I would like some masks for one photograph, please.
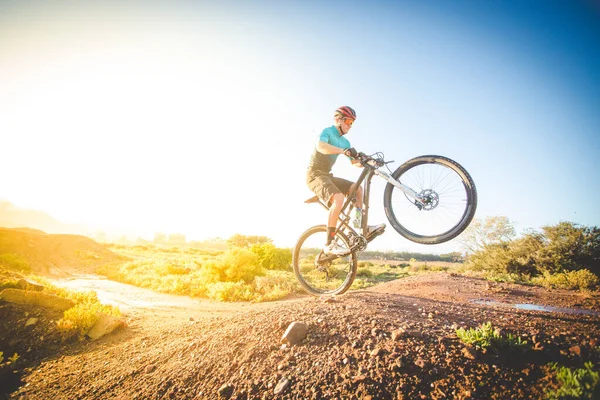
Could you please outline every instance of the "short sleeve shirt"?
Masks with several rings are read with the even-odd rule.
[[[330,173],[333,166],[339,155],[337,154],[325,154],[318,152],[316,148],[315,148],[311,156],[308,169],[308,174],[316,176]],[[344,137],[343,137],[334,125],[323,130],[319,137],[319,141],[344,149],[351,147],[350,142]]]

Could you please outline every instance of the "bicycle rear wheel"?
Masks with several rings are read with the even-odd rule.
[[[323,255],[322,249],[326,241],[327,229],[326,225],[318,225],[311,228],[304,232],[299,239],[293,251],[293,268],[297,278],[305,291],[315,296],[334,295],[342,294],[348,290],[354,281],[357,270],[357,257],[354,252],[344,257]],[[346,247],[350,247],[349,241],[342,233],[338,233],[334,240]]]
[[[436,244],[445,242],[454,238],[464,231],[474,217],[477,204],[477,192],[472,178],[464,168],[453,160],[440,156],[428,155],[414,158],[404,163],[393,172],[392,176],[401,183],[410,187],[418,193],[425,201],[420,207],[400,189],[388,182],[384,194],[384,207],[387,218],[396,231],[406,238],[414,242],[424,244]]]

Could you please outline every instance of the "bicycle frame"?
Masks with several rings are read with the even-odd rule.
[[[420,209],[423,207],[423,203],[418,194],[411,188],[401,183],[395,179],[389,174],[379,169],[374,160],[362,162],[363,168],[362,172],[350,191],[342,207],[337,228],[336,233],[346,228],[358,236],[360,236],[348,223],[350,219],[350,215],[346,213],[347,208],[356,203],[356,193],[359,187],[364,184],[363,200],[362,232],[366,231],[368,227],[368,216],[370,193],[370,186],[373,176],[376,175],[398,188],[409,197],[415,201],[415,206]],[[318,201],[325,209],[329,209],[326,203],[319,199]]]

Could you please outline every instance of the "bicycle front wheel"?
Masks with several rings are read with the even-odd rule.
[[[396,231],[406,238],[414,242],[424,244],[436,244],[445,242],[454,238],[464,231],[474,217],[477,204],[477,192],[472,178],[464,168],[453,160],[440,156],[428,155],[414,158],[401,165],[392,175],[396,180],[413,189],[423,201],[423,204],[416,204],[415,200],[408,196],[400,189],[390,183],[386,185],[384,196],[384,205],[386,216]]]
[[[297,278],[305,291],[315,296],[334,295],[342,294],[348,290],[356,277],[357,267],[357,256],[353,253],[343,257],[326,255],[321,251],[326,242],[327,228],[324,224],[310,228],[304,232],[299,239],[293,251],[293,268]],[[334,240],[345,247],[350,248],[349,240],[339,231]]]

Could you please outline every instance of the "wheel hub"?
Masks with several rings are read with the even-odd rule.
[[[439,204],[439,195],[434,190],[430,189],[425,189],[418,194],[418,196],[423,205],[423,209],[429,211],[435,209]]]

